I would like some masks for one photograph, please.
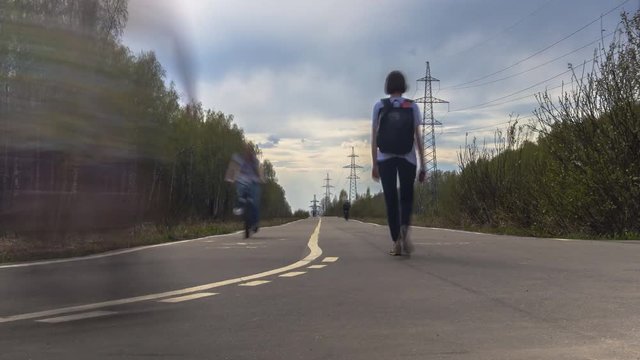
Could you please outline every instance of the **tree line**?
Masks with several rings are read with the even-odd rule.
[[[120,41],[128,16],[126,0],[7,0],[0,11],[0,229],[15,232],[89,230],[127,226],[142,222],[171,225],[189,219],[226,219],[230,217],[235,190],[222,180],[229,159],[248,142],[243,131],[233,121],[233,116],[205,108],[199,103],[182,104],[175,86],[166,84],[166,73],[153,52],[134,54]],[[271,162],[264,160],[266,182],[263,189],[262,213],[266,218],[292,216]]]
[[[474,138],[461,147],[458,160],[459,170],[434,173],[431,182],[416,188],[416,221],[438,226],[505,229],[526,234],[549,236],[575,235],[628,238],[640,236],[640,11],[632,15],[623,12],[619,29],[611,44],[596,49],[593,68],[584,74],[574,73],[571,89],[555,99],[547,91],[538,95],[538,106],[534,113],[536,121],[521,125],[516,117],[507,129],[495,131],[495,146],[487,147]],[[352,208],[353,216],[379,217],[383,201],[372,204],[372,197],[357,199]]]

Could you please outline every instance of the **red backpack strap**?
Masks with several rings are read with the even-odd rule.
[[[404,99],[400,107],[403,108],[412,108],[414,102],[412,100],[408,99]]]

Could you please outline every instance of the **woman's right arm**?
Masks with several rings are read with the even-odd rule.
[[[239,167],[237,163],[233,161],[232,160],[229,164],[229,165],[225,174],[224,179],[227,182],[231,182],[231,183],[235,182],[238,173]]]

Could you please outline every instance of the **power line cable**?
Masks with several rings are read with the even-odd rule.
[[[521,18],[511,25],[501,30],[493,35],[488,37],[484,40],[464,49],[457,52],[449,57],[454,57],[461,54],[469,51],[487,43],[492,40],[493,40],[502,34],[507,32],[513,29],[519,25],[524,21],[537,13],[554,0],[548,0],[540,6],[533,11]]]
[[[541,81],[535,84],[528,87],[512,93],[492,100],[487,102],[467,107],[464,108],[451,110],[450,112],[457,112],[469,110],[479,108],[483,108],[489,105],[499,101],[521,93],[543,84],[555,79],[566,74],[571,72],[576,69],[583,67],[589,63],[594,61],[593,59],[584,62],[583,64],[573,67],[561,73],[555,75],[547,79]]]
[[[503,122],[476,128],[469,129],[464,127],[448,130],[446,130],[439,133],[443,135],[469,132],[491,128],[511,122],[512,121]],[[530,94],[503,102],[494,104],[487,106],[483,107],[482,109],[495,106],[503,105],[511,102],[528,98],[539,94],[539,92]],[[575,81],[573,79],[569,82],[560,84],[560,85],[545,89],[548,91],[554,90],[571,84]],[[532,114],[525,117],[519,117],[518,120],[528,119],[535,116]]]
[[[465,86],[461,87],[449,87],[448,89],[456,90],[460,90],[478,87],[488,85],[515,77],[532,71],[547,65],[579,51],[584,49],[605,39],[615,34],[615,32],[611,32],[606,35],[595,40],[581,47],[564,54],[553,59],[528,69],[505,77],[490,81],[478,84]]]
[[[507,124],[511,121],[504,121],[506,122],[502,122],[490,125],[474,128],[466,129],[468,128],[462,128],[450,130],[443,131],[440,135],[454,134],[458,134],[471,132],[481,130],[492,128],[501,125]]]
[[[517,120],[518,121],[528,119],[534,117],[534,114],[523,117],[519,117],[515,119],[494,124],[475,128],[467,129],[464,128],[449,130],[443,132],[440,134],[448,134],[467,133],[482,130],[495,128],[497,126],[508,124],[513,122]]]
[[[568,39],[597,22],[603,17],[607,15],[620,8],[631,0],[626,0],[614,8],[606,12],[597,18],[568,35],[538,51],[502,69],[486,75],[480,77],[470,81],[465,82],[455,85],[448,87],[442,88],[442,90],[453,88],[457,88],[463,86],[477,82],[498,74],[510,69],[540,54],[550,49],[560,43]]]
[[[529,94],[524,96],[512,99],[502,102],[497,103],[493,103],[489,105],[478,108],[479,109],[484,109],[497,106],[503,105],[528,98],[529,98],[538,94],[540,92],[536,92],[536,93]],[[545,89],[547,91],[549,91],[557,89],[573,83],[573,79],[567,83],[564,83],[564,82],[560,85]]]
[[[531,94],[530,94],[516,98],[501,102],[495,103],[490,104],[490,105],[480,107],[477,109],[484,109],[497,106],[503,105],[528,98],[536,95],[540,92],[536,92]],[[563,82],[562,84],[549,88],[544,89],[548,91],[554,90],[565,86],[573,83],[574,82],[573,78],[566,83]]]

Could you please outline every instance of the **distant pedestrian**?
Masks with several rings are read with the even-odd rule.
[[[393,71],[388,74],[385,83],[385,93],[390,97],[379,100],[373,108],[372,121],[371,149],[372,155],[372,178],[382,183],[389,229],[393,243],[390,254],[396,256],[401,255],[403,251],[408,254],[414,251],[409,236],[409,229],[413,207],[414,184],[416,177],[418,160],[420,164],[420,182],[424,181],[424,152],[420,130],[421,116],[418,106],[411,100],[401,97],[407,90],[405,76],[399,71]],[[397,179],[400,184],[400,195],[398,200]]]
[[[343,204],[343,215],[345,219],[346,220],[348,221],[349,220],[349,216],[350,210],[351,205],[349,201],[345,201]]]

